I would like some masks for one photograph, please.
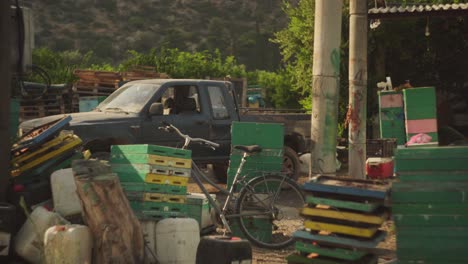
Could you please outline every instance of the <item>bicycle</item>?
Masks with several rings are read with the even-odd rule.
[[[299,210],[305,206],[305,198],[299,186],[285,175],[279,174],[258,173],[262,175],[249,179],[246,174],[241,176],[243,168],[249,157],[261,152],[262,148],[257,145],[251,146],[234,146],[244,154],[229,190],[221,187],[204,174],[192,160],[192,178],[205,195],[216,214],[216,222],[223,226],[226,233],[232,234],[232,226],[237,225],[241,231],[250,242],[259,247],[274,249],[279,249],[289,246],[294,243],[292,235],[295,231],[303,228],[303,219]],[[188,135],[184,134],[176,127],[167,123],[163,123],[164,126],[159,128],[169,132],[175,132],[186,141],[181,149],[187,149],[191,142],[202,144],[215,149],[219,144],[200,138],[192,138]],[[222,207],[213,199],[203,184],[202,179],[228,197]],[[235,192],[237,185],[241,186],[239,192]],[[234,211],[230,209],[233,202]]]

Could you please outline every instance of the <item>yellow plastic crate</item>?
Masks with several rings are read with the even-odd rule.
[[[168,185],[183,186],[187,186],[189,178],[188,177],[174,176],[173,176],[154,174],[151,173],[146,175],[145,182],[155,184]]]
[[[21,156],[11,162],[13,168],[11,172],[11,176],[15,177],[20,175],[25,172],[56,157],[73,149],[78,147],[82,143],[81,139],[74,135],[67,135],[51,144],[25,156]]]
[[[175,195],[156,193],[145,193],[144,197],[144,201],[153,202],[158,202],[177,203],[186,203],[186,195]]]
[[[319,231],[326,231],[334,233],[343,234],[353,236],[369,238],[373,236],[377,232],[378,228],[376,227],[361,228],[349,226],[335,224],[331,224],[313,221],[306,220],[304,223],[304,227],[312,230]]]
[[[191,168],[191,159],[186,159],[170,157],[155,155],[150,155],[149,160],[149,164],[162,166],[166,166],[180,168]]]

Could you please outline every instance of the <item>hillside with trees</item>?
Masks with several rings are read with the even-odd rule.
[[[66,0],[62,1],[48,0],[29,0],[34,12],[36,32],[36,44],[40,47],[47,47],[55,51],[76,50],[83,52],[93,51],[98,61],[116,63],[123,60],[127,50],[134,50],[138,52],[146,52],[153,48],[174,48],[190,52],[219,49],[222,56],[235,56],[240,63],[245,65],[250,69],[274,70],[278,68],[281,60],[278,45],[268,40],[277,32],[287,26],[287,15],[282,11],[283,1],[279,0],[119,0]]]

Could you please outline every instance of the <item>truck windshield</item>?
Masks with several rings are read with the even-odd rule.
[[[126,84],[113,93],[99,105],[95,108],[99,111],[108,111],[119,112],[136,113],[140,112],[142,109],[160,87],[160,85],[154,84],[142,83]]]

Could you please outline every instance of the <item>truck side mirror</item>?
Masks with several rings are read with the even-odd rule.
[[[161,115],[163,115],[164,110],[163,108],[163,104],[161,103],[155,103],[151,104],[149,111],[150,116]]]

